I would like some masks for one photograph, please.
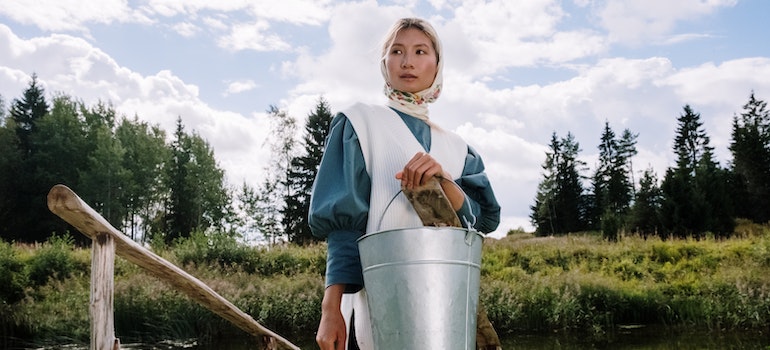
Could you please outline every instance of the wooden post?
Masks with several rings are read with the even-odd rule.
[[[106,233],[97,233],[94,238],[92,244],[91,282],[90,301],[91,333],[91,350],[111,350],[119,348],[119,340],[115,338],[113,310],[114,275],[115,244],[113,239]]]

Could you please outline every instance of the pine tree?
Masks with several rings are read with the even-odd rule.
[[[713,215],[712,209],[716,205],[708,201],[722,197],[711,191],[707,184],[713,180],[705,179],[715,173],[717,167],[713,161],[713,148],[709,146],[709,139],[702,127],[699,114],[694,112],[690,106],[686,105],[683,112],[678,119],[677,133],[675,139],[674,150],[677,155],[677,163],[675,168],[669,168],[663,181],[661,188],[663,194],[662,215],[664,226],[672,234],[679,237],[701,237],[705,232],[714,228],[711,224],[708,216]],[[722,207],[724,203],[720,203],[716,206]]]
[[[542,167],[544,172],[543,179],[538,186],[535,203],[531,208],[532,212],[530,218],[536,229],[536,234],[543,235],[560,234],[579,231],[586,229],[586,201],[583,193],[582,180],[580,171],[586,164],[576,158],[579,152],[579,144],[574,140],[574,136],[570,133],[564,138],[558,139],[554,132],[549,145],[549,150],[546,154],[546,159]]]
[[[22,99],[14,99],[11,107],[10,116],[15,124],[20,149],[24,158],[26,158],[34,151],[31,140],[32,135],[37,132],[38,123],[43,116],[48,113],[49,107],[44,95],[44,89],[38,84],[37,75],[33,74],[30,82],[28,88],[24,91]]]
[[[588,208],[589,212],[587,224],[594,229],[601,227],[613,227],[611,236],[615,237],[617,232],[624,223],[624,218],[628,211],[633,197],[633,186],[630,177],[630,158],[636,154],[635,143],[636,136],[626,129],[621,139],[617,138],[615,133],[610,127],[607,121],[599,143],[599,162],[593,178],[593,203]],[[612,225],[599,224],[606,219],[614,221]]]
[[[761,100],[756,99],[752,91],[748,102],[743,107],[743,112],[738,116],[733,116],[732,139],[729,148],[733,157],[732,168],[736,183],[733,191],[740,194],[736,203],[736,214],[760,223],[770,221],[770,113],[767,109],[767,103]]]
[[[721,168],[714,158],[713,151],[713,147],[708,146],[708,141],[705,146],[703,155],[699,162],[695,178],[697,191],[703,195],[703,212],[701,213],[705,220],[704,226],[704,230],[713,233],[716,237],[723,238],[729,238],[732,234],[735,226],[734,219],[733,199],[730,194],[730,184],[731,176],[730,172],[726,169]]]
[[[222,221],[228,212],[229,194],[224,184],[224,173],[216,163],[214,154],[207,142],[195,133],[189,134],[185,133],[181,118],[179,118],[171,147],[171,156],[167,178],[169,193],[166,215],[164,219],[165,234],[164,239],[168,244],[179,238],[187,238],[195,231],[205,232],[210,228],[222,229],[223,225]]]
[[[653,170],[649,167],[642,175],[639,181],[639,190],[636,195],[635,200],[630,212],[628,223],[630,229],[646,238],[651,235],[657,235],[662,226],[660,212],[662,197],[661,191],[658,185],[658,180]]]
[[[609,123],[605,121],[604,129],[602,133],[598,147],[599,151],[598,159],[598,163],[592,179],[593,189],[591,196],[592,200],[591,204],[587,209],[588,224],[591,229],[599,229],[601,218],[605,212],[610,211],[611,205],[609,195],[611,178],[614,170],[614,164],[617,153],[618,146],[614,131],[610,128]]]
[[[30,144],[33,150],[25,161],[25,176],[20,180],[25,182],[24,189],[19,191],[28,198],[26,202],[20,200],[20,204],[26,203],[27,207],[23,210],[24,216],[19,220],[29,220],[28,224],[15,220],[24,225],[20,233],[25,235],[24,241],[44,241],[53,233],[63,233],[70,228],[63,220],[51,214],[45,204],[44,199],[51,188],[57,184],[65,184],[76,191],[81,192],[81,172],[86,170],[89,151],[89,141],[85,132],[82,103],[66,95],[61,95],[54,98],[50,112],[36,122],[35,133],[30,135]],[[86,242],[87,238],[82,235],[73,235],[74,240]]]
[[[29,241],[44,240],[48,234],[40,231],[49,229],[50,220],[41,221],[41,215],[47,210],[39,198],[45,198],[47,190],[34,176],[39,173],[38,166],[32,158],[34,154],[34,137],[38,132],[40,122],[49,111],[49,106],[46,101],[44,89],[40,85],[34,73],[28,87],[23,91],[22,98],[12,100],[8,116],[3,116],[3,126],[5,130],[2,136],[3,160],[0,164],[0,169],[4,174],[0,176],[4,180],[0,185],[0,235],[8,240]]]
[[[546,159],[541,167],[543,170],[543,179],[538,185],[535,201],[534,205],[530,207],[531,211],[530,218],[532,223],[536,230],[535,233],[541,236],[552,235],[557,232],[555,227],[556,217],[554,198],[556,191],[556,187],[555,182],[557,174],[557,166],[558,158],[561,153],[561,144],[554,131],[549,144],[549,151],[546,152]]]
[[[562,161],[559,166],[557,186],[559,190],[559,195],[557,203],[557,207],[562,208],[561,223],[562,229],[564,233],[581,231],[587,229],[586,220],[586,202],[582,183],[584,179],[580,172],[585,170],[586,164],[577,158],[581,150],[579,144],[574,138],[574,134],[568,133],[561,143],[563,152]]]
[[[307,244],[316,240],[312,235],[308,221],[310,201],[313,185],[321,160],[332,117],[328,104],[324,99],[320,98],[314,111],[308,115],[303,142],[304,146],[304,154],[292,159],[287,181],[289,188],[289,194],[285,199],[286,205],[283,214],[283,223],[290,241],[299,244]]]
[[[620,168],[626,171],[626,176],[623,177],[628,181],[627,185],[630,186],[630,200],[633,201],[635,194],[635,190],[634,186],[635,182],[633,168],[633,157],[637,155],[638,152],[636,148],[637,139],[639,134],[632,133],[629,129],[625,129],[618,143],[618,156]]]
[[[5,105],[0,95],[0,237],[8,237],[11,233],[14,218],[13,207],[16,205],[15,200],[17,196],[18,187],[14,186],[14,182],[18,179],[17,173],[21,165],[21,154],[18,147],[18,140],[15,129],[13,120],[5,116]]]

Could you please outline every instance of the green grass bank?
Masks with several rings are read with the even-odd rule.
[[[485,242],[482,265],[481,301],[497,331],[502,334],[562,331],[601,336],[626,327],[651,326],[682,330],[767,331],[770,324],[770,227],[740,222],[733,239],[667,240],[626,236],[615,242],[606,242],[599,234],[587,233],[556,237],[535,237],[526,233],[513,233],[501,240],[489,239]],[[173,246],[152,246],[153,251],[188,271],[263,324],[297,343],[311,341],[319,320],[325,264],[325,245],[262,248],[242,245],[231,238],[196,235]],[[69,237],[56,237],[42,245],[0,244],[0,347],[89,342],[88,314],[90,271],[90,248],[76,248]],[[243,336],[242,332],[127,261],[118,258],[116,262],[114,307],[116,333],[123,343],[197,338],[200,342],[215,341],[224,337]]]

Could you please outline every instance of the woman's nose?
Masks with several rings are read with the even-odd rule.
[[[404,68],[408,68],[412,67],[411,61],[408,54],[404,54],[402,57],[401,67]]]

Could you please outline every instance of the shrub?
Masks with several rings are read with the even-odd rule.
[[[50,238],[29,261],[28,268],[28,272],[29,278],[33,285],[38,286],[46,284],[51,278],[60,281],[70,277],[76,269],[76,263],[72,255],[73,247],[73,238],[67,234],[61,236],[55,235]]]
[[[230,235],[224,234],[206,234],[202,232],[194,232],[189,238],[177,240],[173,249],[175,255],[181,265],[193,264],[198,266],[223,267],[238,267],[246,269],[253,269],[253,254],[250,247],[238,242],[236,238]]]
[[[0,304],[13,304],[24,298],[24,288],[27,282],[27,278],[24,272],[24,264],[18,258],[12,246],[4,241],[0,241],[0,282]]]
[[[601,229],[603,238],[609,241],[614,242],[618,241],[619,232],[621,228],[622,223],[619,216],[609,211],[607,211],[601,218]]]

